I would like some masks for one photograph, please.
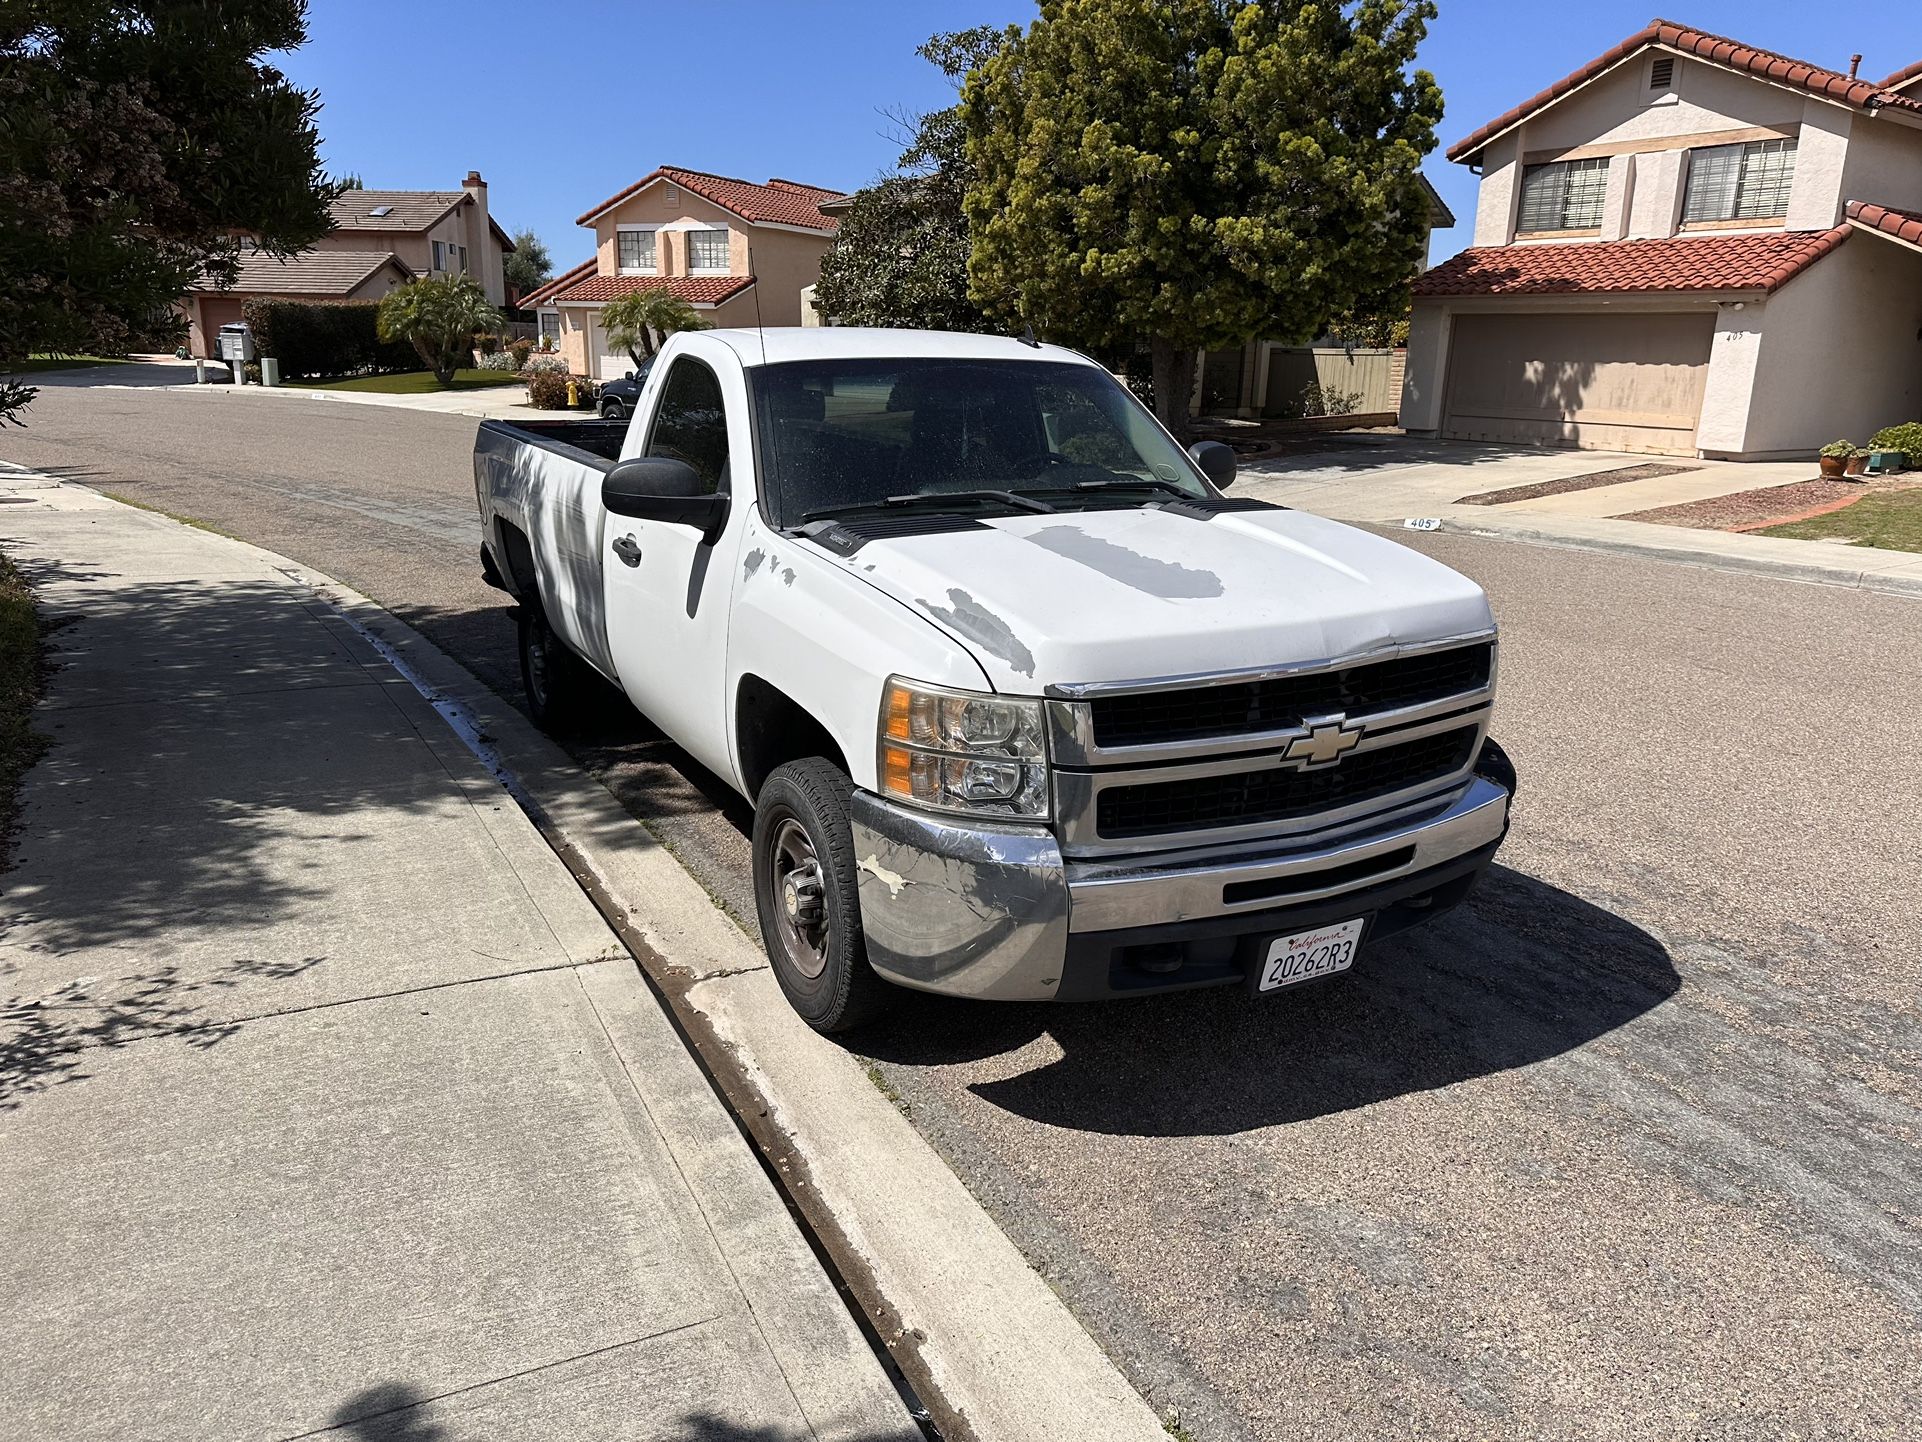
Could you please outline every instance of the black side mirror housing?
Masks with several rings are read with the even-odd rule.
[[[1226,489],[1232,485],[1237,473],[1237,456],[1232,447],[1222,442],[1209,440],[1196,442],[1189,447],[1189,454],[1206,478],[1219,489]]]
[[[711,544],[721,535],[729,510],[729,498],[726,493],[709,491],[693,467],[676,458],[650,457],[621,460],[608,471],[602,483],[602,505],[612,514],[691,527],[700,531],[704,543]]]

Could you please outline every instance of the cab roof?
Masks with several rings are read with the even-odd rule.
[[[744,367],[803,361],[841,359],[938,359],[1045,360],[1091,365],[1096,364],[1079,353],[1056,345],[1032,345],[1014,337],[938,331],[885,328],[783,326],[764,328],[717,329],[693,333],[704,339],[717,340],[733,349]]]

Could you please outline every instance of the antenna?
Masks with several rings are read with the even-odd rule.
[[[1034,332],[1031,322],[1025,322],[1022,334],[1016,338],[1022,343],[1036,349],[1040,348],[1040,343]]]
[[[768,364],[765,340],[765,327],[762,319],[759,301],[758,276],[756,275],[751,245],[748,249],[748,257],[750,280],[750,289],[752,290],[756,315],[757,329],[763,365]]]

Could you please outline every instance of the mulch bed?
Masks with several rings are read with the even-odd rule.
[[[1457,504],[1488,506],[1505,504],[1651,478],[1695,471],[1701,467],[1651,463],[1555,480],[1505,488],[1458,498]]]
[[[1622,515],[1615,518],[1682,527],[1736,531],[1782,522],[1851,503],[1869,492],[1869,487],[1857,482],[1818,479],[1735,493],[1692,502]]]

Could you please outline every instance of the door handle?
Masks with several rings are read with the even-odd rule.
[[[632,535],[624,535],[612,541],[612,549],[622,562],[629,567],[637,567],[642,558],[642,549]]]

